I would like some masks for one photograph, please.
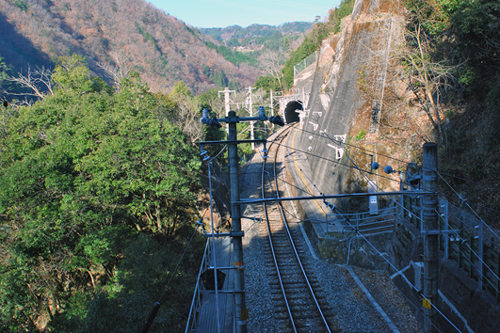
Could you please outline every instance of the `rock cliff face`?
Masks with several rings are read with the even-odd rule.
[[[344,18],[342,33],[331,37],[324,41],[318,54],[314,72],[309,69],[311,76],[303,75],[297,78],[295,84],[295,91],[302,91],[303,87],[311,87],[309,96],[305,96],[305,111],[302,115],[296,141],[296,147],[307,154],[312,173],[311,178],[321,193],[336,193],[366,190],[369,183],[358,168],[370,171],[370,163],[373,157],[377,161],[377,148],[387,151],[387,148],[367,145],[365,140],[362,150],[356,144],[356,140],[362,138],[374,138],[381,135],[378,124],[385,111],[384,93],[392,83],[390,72],[392,54],[402,40],[402,30],[404,25],[403,10],[399,1],[385,0],[356,0],[352,16]],[[388,186],[397,185],[389,181]]]

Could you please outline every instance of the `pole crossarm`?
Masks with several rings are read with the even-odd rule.
[[[258,110],[258,116],[254,117],[240,117],[235,115],[234,111],[228,113],[227,117],[223,118],[210,118],[209,113],[210,109],[206,108],[202,110],[204,116],[201,118],[201,122],[208,125],[217,127],[221,127],[220,123],[225,122],[229,124],[235,124],[244,121],[264,121],[268,120],[272,123],[277,125],[284,126],[285,124],[283,120],[279,115],[275,116],[267,117],[265,113],[265,107],[260,106]]]
[[[418,190],[416,191],[402,191],[382,192],[366,193],[334,194],[318,196],[311,196],[289,197],[272,198],[258,199],[243,199],[239,201],[235,202],[235,204],[254,204],[268,202],[278,202],[300,200],[318,200],[334,198],[358,197],[377,196],[400,195],[423,195],[436,194],[433,192],[422,190]]]
[[[269,140],[263,139],[255,139],[251,140],[236,140],[216,141],[202,141],[198,142],[198,144],[203,145],[226,144],[231,144],[250,143],[252,142],[257,143],[264,143],[268,141]]]

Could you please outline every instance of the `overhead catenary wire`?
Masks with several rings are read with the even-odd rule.
[[[371,171],[362,169],[358,166],[353,166],[346,164],[344,164],[336,160],[330,159],[320,155],[314,154],[308,151],[304,151],[296,148],[294,149],[291,147],[276,141],[280,138],[278,137],[271,141],[266,141],[269,143],[275,143],[286,148],[292,149],[292,154],[294,152],[300,152],[308,155],[314,157],[330,162],[334,163],[340,166],[361,170],[362,170],[368,173],[371,173]],[[400,180],[393,179],[393,178],[382,175],[378,175],[379,178],[382,178],[393,182],[397,182]],[[329,139],[338,144],[345,144],[343,143],[338,141],[328,136],[328,140]],[[404,163],[408,163],[408,162],[397,160]],[[252,174],[250,173],[240,173],[243,174]],[[328,135],[326,132],[324,134]]]
[[[336,160],[331,159],[305,151],[298,149],[295,148],[292,152],[299,152],[318,158],[337,164],[344,167],[365,171],[365,172],[370,173],[370,172],[371,171],[362,169],[358,166],[354,166],[346,164],[341,163]],[[399,182],[399,180],[389,177],[381,175],[378,176],[381,178],[383,178],[393,182]],[[246,175],[251,174],[255,174],[258,172],[243,172],[239,174],[244,174]],[[278,145],[291,149],[293,148],[283,144],[277,143]],[[217,173],[215,174],[219,175],[222,173]],[[268,142],[272,142],[274,141],[270,141]]]
[[[495,190],[500,191],[500,188],[496,187],[470,180],[460,177],[452,175],[448,173],[441,171],[437,170],[440,175],[444,175],[450,177],[467,182],[473,184],[481,186],[487,188]]]
[[[471,253],[473,253],[477,258],[480,262],[480,263],[486,267],[496,279],[500,281],[500,277],[488,266],[486,262],[483,261],[480,257],[472,248],[465,239],[462,243],[466,246],[467,246]],[[460,253],[464,254],[464,258],[468,261],[471,266],[478,270],[474,263],[469,259],[464,251],[460,250]],[[498,293],[500,293],[499,289],[493,285],[490,286]]]
[[[362,173],[364,177],[374,184],[375,187],[381,192],[385,192],[366,174],[367,171],[360,168],[357,165],[347,152],[345,152],[345,154],[351,162],[353,164],[353,168],[358,170]],[[410,211],[394,199],[393,198],[389,196],[389,199],[392,201],[397,205],[401,207],[401,208],[409,213],[411,213]],[[339,142],[338,141],[331,138],[326,131],[323,131],[328,138],[335,142]],[[422,221],[419,217],[416,218]],[[388,178],[390,179],[394,181],[392,178]],[[380,174],[379,177],[381,177]]]
[[[376,251],[378,255],[384,259],[395,271],[399,270],[386,258],[382,254],[369,240],[346,219],[344,219],[356,232],[360,236]],[[430,301],[429,300],[429,304],[444,318],[448,321],[450,325],[454,327],[458,332],[462,332]],[[346,151],[345,154],[349,159],[356,169],[360,170],[366,179],[371,180],[362,169],[358,167],[356,163],[352,159]],[[424,298],[427,298],[423,294],[419,292],[413,284],[403,275],[404,280]],[[406,208],[400,204],[395,200],[393,198],[389,197],[392,201],[406,210]],[[323,131],[328,138],[337,143],[339,142],[331,138],[326,131]],[[378,185],[374,183],[377,188],[381,191],[384,192]],[[339,213],[339,215],[343,215]]]
[[[210,201],[211,222],[212,244],[213,248],[212,251],[214,267],[215,294],[216,296],[216,305],[217,327],[217,332],[220,332],[221,327],[220,326],[219,306],[218,283],[218,278],[216,252],[214,221],[213,210],[212,184],[211,169],[211,162],[213,159],[208,160],[209,181]]]
[[[459,198],[468,207],[484,226],[486,226],[493,235],[500,241],[500,237],[495,230],[492,229],[477,213],[469,204],[456,190],[441,176],[440,172],[436,172],[441,178],[452,190]]]
[[[343,145],[346,147],[350,147],[363,151],[367,155],[372,155],[376,154],[387,158],[393,160],[406,164],[410,163],[410,161],[407,161],[395,158],[395,157],[383,154],[376,152],[354,145],[351,143],[344,142],[336,140],[332,138],[327,138],[331,140],[332,140],[339,145]],[[304,129],[297,129],[305,133],[312,135],[318,136],[322,138],[322,134],[319,134],[315,132],[308,131]],[[322,128],[322,131],[326,133]],[[318,119],[315,120],[318,121]]]
[[[360,237],[364,239],[375,251],[379,256],[389,264],[396,272],[399,271],[386,257],[377,249],[375,245],[373,245],[356,227],[351,224],[349,220],[344,218],[345,221],[355,230],[358,235],[355,237]],[[451,321],[451,320],[446,317],[432,302],[429,302],[434,309],[453,327],[458,331],[456,332],[461,332],[461,330],[454,325]],[[410,287],[416,291],[422,298],[425,298],[425,295],[418,290],[415,285],[408,280],[404,274],[403,274],[401,275],[400,275]]]

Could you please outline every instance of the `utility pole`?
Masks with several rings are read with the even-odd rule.
[[[270,106],[271,116],[274,116],[273,101],[273,91],[271,88],[270,93]],[[270,127],[272,127],[272,131],[274,134],[274,124]]]
[[[253,117],[253,108],[252,89],[254,88],[250,87],[248,88],[249,92],[249,98],[248,96],[249,107],[249,111],[250,117]],[[254,140],[254,121],[250,121],[250,128],[251,136],[251,140]],[[255,146],[253,142],[252,141],[251,146],[252,150],[256,149],[255,148]]]
[[[422,302],[424,317],[424,331],[428,333],[431,332],[437,332],[437,312],[435,308],[437,303],[438,291],[438,265],[439,237],[440,233],[438,221],[437,170],[437,145],[434,143],[425,143],[423,147],[423,189],[433,193],[423,195],[424,253],[424,297]]]
[[[226,89],[222,91],[218,91],[220,97],[221,92],[222,93],[224,93],[225,101],[225,113],[226,117],[227,117],[230,110],[230,93],[235,93],[235,90],[229,90],[228,86],[224,88]],[[227,125],[226,130],[227,134],[229,130],[229,125]]]
[[[246,321],[248,317],[248,311],[245,304],[244,283],[243,256],[242,237],[233,237],[233,265],[242,269],[236,269],[235,290],[240,291],[235,294],[235,299],[236,325],[238,333],[245,333],[247,330]],[[235,203],[239,200],[240,196],[239,191],[239,178],[238,167],[237,144],[233,143],[228,145],[230,179],[231,193],[231,206],[232,224],[233,232],[241,232],[241,218],[240,205]],[[229,111],[227,118],[229,119],[228,124],[229,130],[228,137],[228,141],[237,141],[237,128],[236,130],[237,118],[234,111]]]
[[[239,181],[237,146],[238,143],[258,141],[266,143],[266,140],[237,140],[237,128],[236,124],[243,121],[264,121],[266,120],[284,127],[284,123],[280,116],[267,118],[264,107],[259,107],[259,113],[258,117],[238,117],[234,111],[229,111],[226,118],[209,118],[209,110],[204,108],[201,122],[208,125],[220,128],[221,126],[220,122],[227,122],[229,130],[227,141],[203,142],[199,144],[228,144],[229,166],[231,194],[231,208],[232,230],[229,234],[232,239],[233,247],[232,260],[235,270],[235,288],[234,292],[235,312],[235,327],[237,333],[247,333],[247,328],[248,310],[245,303],[245,292],[242,237],[245,235],[241,228],[241,219]]]
[[[279,91],[273,93],[273,91],[271,88],[270,93],[270,106],[271,116],[274,116],[274,98],[279,97],[280,97],[282,93]],[[272,130],[274,133],[274,124],[272,124]],[[277,94],[275,95],[274,93],[275,93]],[[278,112],[279,114],[279,111]]]

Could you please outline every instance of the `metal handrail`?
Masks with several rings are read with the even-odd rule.
[[[200,286],[201,276],[205,266],[207,266],[206,262],[206,258],[208,257],[210,238],[208,238],[206,244],[203,257],[201,263],[199,272],[195,289],[190,309],[190,311],[186,325],[185,333],[188,333],[193,330],[193,327],[196,327],[196,317],[194,314],[200,305],[200,298],[201,290]],[[191,326],[190,324],[191,320],[193,321]]]

